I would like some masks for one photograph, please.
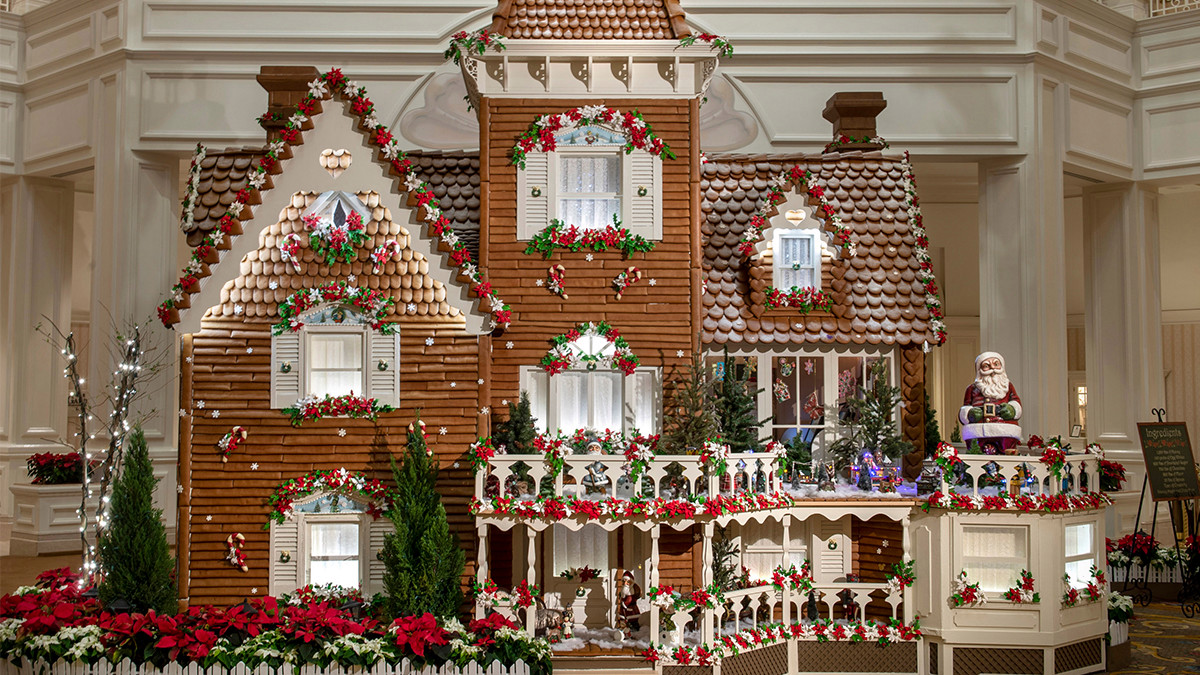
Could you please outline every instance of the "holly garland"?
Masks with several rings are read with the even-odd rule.
[[[1015,604],[1035,604],[1040,603],[1040,596],[1034,589],[1034,579],[1031,573],[1027,570],[1023,569],[1020,574],[1020,578],[1017,585],[1005,591],[1003,598]]]
[[[527,255],[540,254],[547,260],[559,249],[575,252],[586,249],[595,252],[602,252],[612,249],[619,249],[627,259],[637,252],[645,253],[654,250],[654,243],[639,235],[632,234],[614,215],[613,223],[601,229],[581,229],[574,225],[567,225],[561,220],[553,219],[550,225],[539,232],[531,239],[524,252]]]
[[[824,292],[811,287],[792,287],[790,291],[784,291],[769,285],[765,290],[766,299],[765,303],[767,309],[787,308],[800,310],[800,314],[807,314],[815,309],[825,312],[832,312],[832,298]]]
[[[344,467],[336,470],[317,470],[299,478],[286,481],[278,486],[266,500],[271,509],[268,522],[262,528],[269,529],[272,522],[282,524],[292,513],[295,501],[319,492],[334,492],[351,497],[360,497],[367,501],[367,513],[376,519],[388,512],[392,509],[398,496],[395,491],[376,479],[369,479],[360,472],[350,473]]]
[[[776,567],[772,574],[771,585],[781,591],[786,589],[806,595],[813,590],[814,584],[810,560],[806,559],[798,571],[794,565],[785,568],[781,565]]]
[[[721,476],[727,473],[727,462],[730,452],[729,444],[725,444],[721,436],[707,438],[700,454],[700,462],[711,475]]]
[[[925,303],[930,316],[930,326],[935,338],[935,344],[943,344],[946,339],[946,330],[945,319],[940,296],[940,292],[933,274],[932,259],[929,253],[929,241],[924,224],[916,188],[916,182],[909,154],[906,150],[900,166],[903,176],[906,208],[909,218],[908,222],[915,240],[913,255],[917,260],[919,265],[917,276],[925,290]]]
[[[289,416],[293,427],[299,427],[306,421],[318,420],[324,417],[347,417],[357,419],[375,420],[379,414],[393,412],[395,407],[378,403],[377,399],[358,396],[351,394],[335,397],[326,394],[322,399],[312,395],[298,400],[295,406],[282,409],[282,413]]]
[[[948,599],[949,605],[953,608],[981,606],[986,603],[986,597],[980,589],[980,583],[970,583],[965,569],[955,579],[952,585],[952,594]]]
[[[482,55],[489,49],[499,52],[506,49],[500,34],[494,33],[487,29],[482,29],[471,32],[461,31],[452,35],[449,46],[443,53],[444,58],[453,61],[455,65],[459,65],[464,56],[477,55]]]
[[[716,581],[703,588],[698,588],[688,593],[682,593],[674,590],[672,586],[651,587],[647,592],[647,596],[652,603],[669,612],[690,611],[697,608],[717,609],[725,604],[725,596],[720,586]]]
[[[827,619],[789,624],[772,623],[744,629],[732,635],[721,635],[713,645],[675,646],[652,645],[640,654],[645,661],[667,665],[684,665],[707,666],[719,663],[721,659],[772,645],[789,639],[822,642],[875,642],[881,645],[922,640],[923,636],[918,618],[908,625],[893,617],[883,621],[870,620],[864,621],[835,622]]]
[[[248,428],[239,425],[231,428],[230,432],[226,433],[216,445],[220,453],[222,463],[226,463],[229,456],[239,448],[242,441],[246,439],[248,435]]]
[[[932,508],[962,511],[998,511],[1009,510],[1027,513],[1033,512],[1054,513],[1100,509],[1112,504],[1112,500],[1104,493],[1090,492],[1077,495],[1024,495],[1008,496],[1004,495],[976,496],[954,493],[944,493],[939,490],[931,494],[920,507],[927,512]]]
[[[595,125],[619,126],[627,139],[623,149],[627,155],[636,149],[643,150],[664,159],[675,159],[676,155],[654,132],[638,110],[623,112],[598,104],[573,108],[557,115],[544,115],[538,118],[518,140],[511,152],[511,163],[525,170],[527,154],[532,151],[551,152],[557,148],[556,134],[566,130]]]
[[[881,149],[888,149],[890,146],[883,137],[877,135],[872,137],[865,136],[857,137],[844,134],[841,134],[824,147],[823,153],[829,153],[840,149],[845,146],[855,144],[873,144],[881,146]]]
[[[598,520],[606,518],[625,519],[640,518],[650,520],[667,521],[683,519],[695,519],[699,516],[714,517],[765,510],[789,508],[797,503],[788,493],[777,492],[772,494],[746,493],[708,498],[702,495],[693,495],[685,499],[645,498],[636,497],[628,500],[612,497],[601,500],[554,496],[540,497],[532,500],[503,497],[493,497],[486,503],[476,498],[469,504],[472,515],[509,516],[524,520],[542,520],[553,522],[580,515],[586,521]]]
[[[677,48],[686,47],[690,47],[698,42],[702,42],[708,44],[712,50],[717,52],[720,58],[726,58],[732,56],[734,49],[733,45],[727,38],[715,34],[705,33],[687,35],[680,39],[679,44]]]
[[[604,321],[593,324],[589,322],[581,324],[561,335],[552,338],[553,347],[544,355],[540,362],[544,370],[552,376],[569,369],[585,366],[592,369],[598,364],[606,362],[614,369],[622,371],[627,376],[632,374],[640,364],[640,360],[632,351],[627,341],[620,335],[618,330]],[[570,349],[570,345],[585,336],[604,338],[613,345],[615,352],[609,356],[603,356],[596,354],[581,354],[577,351]]]
[[[339,261],[351,262],[357,258],[355,247],[362,246],[368,239],[361,215],[352,210],[340,227],[330,218],[323,218],[313,214],[302,216],[302,221],[309,232],[309,245],[318,258],[322,258],[327,266]]]
[[[892,564],[891,571],[887,574],[886,579],[887,590],[889,595],[898,594],[905,588],[912,586],[915,582],[915,561],[910,560]]]
[[[299,330],[305,325],[300,319],[301,314],[321,304],[334,302],[348,304],[367,314],[370,318],[369,327],[385,335],[395,334],[398,329],[397,324],[385,321],[387,311],[394,303],[394,299],[381,291],[351,286],[346,281],[336,281],[314,288],[300,290],[287,297],[279,306],[278,311],[281,321],[273,326],[273,335],[280,335],[286,332]]]
[[[197,143],[188,172],[188,180],[185,186],[184,195],[182,202],[182,213],[180,227],[183,232],[188,233],[194,224],[194,211],[199,199],[198,192],[201,170],[201,164],[207,154],[207,150],[201,143]]]
[[[471,292],[487,303],[493,328],[509,326],[512,318],[512,309],[499,298],[476,265],[465,243],[453,230],[429,184],[416,177],[412,163],[390,130],[376,118],[374,104],[367,96],[365,89],[349,79],[336,67],[309,83],[309,90],[290,116],[270,113],[259,118],[260,123],[283,122],[278,132],[280,140],[268,144],[265,155],[249,168],[247,188],[240,191],[215,230],[207,235],[200,245],[193,249],[192,258],[168,299],[158,307],[159,319],[168,327],[175,319],[174,310],[183,299],[184,294],[198,290],[198,282],[205,265],[217,261],[216,250],[231,232],[245,205],[265,191],[268,175],[280,172],[280,162],[290,145],[300,142],[302,130],[323,100],[335,98],[349,103],[352,112],[359,117],[359,124],[368,134],[368,144],[377,149],[394,174],[402,178],[409,194],[424,210],[429,234],[450,249],[447,255],[461,276],[468,280]]]
[[[635,431],[629,437],[619,431],[607,430],[598,434],[590,434],[581,429],[571,435],[540,433],[534,437],[533,444],[534,450],[543,456],[544,463],[550,468],[550,478],[557,477],[565,468],[566,454],[586,452],[590,444],[598,443],[603,454],[623,454],[626,461],[625,470],[631,482],[636,483],[638,478],[649,466],[656,456],[660,435],[642,436]],[[492,437],[481,437],[468,449],[474,472],[486,467],[489,460],[497,454],[507,454],[507,448],[496,446]]]

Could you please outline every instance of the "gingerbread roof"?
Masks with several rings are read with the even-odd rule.
[[[812,343],[908,345],[939,344],[927,290],[936,296],[936,285],[926,272],[927,285],[921,281],[918,241],[905,191],[912,186],[904,157],[879,151],[855,151],[820,155],[714,156],[703,167],[701,184],[702,196],[703,271],[708,291],[703,296],[702,340],[707,343]],[[762,310],[752,297],[762,287],[752,288],[751,266],[758,263],[746,258],[737,248],[751,216],[763,207],[771,181],[796,165],[807,167],[846,227],[857,254],[825,261],[833,303],[832,314],[814,313],[804,316],[789,310]],[[812,196],[800,197],[789,188],[788,199],[814,204]]]
[[[501,0],[493,16],[492,31],[510,38],[526,39],[678,39],[690,33],[684,20],[684,12],[677,0]]]
[[[406,154],[412,159],[418,178],[429,183],[445,214],[474,257],[478,254],[480,191],[478,152],[430,152],[414,151]],[[210,151],[202,161],[192,224],[185,231],[189,246],[198,246],[206,234],[217,227],[220,219],[234,201],[237,192],[247,187],[251,165],[264,154],[262,148],[232,148],[218,151]]]
[[[246,320],[277,320],[279,303],[298,290],[318,287],[332,282],[347,281],[352,286],[384,291],[395,303],[388,311],[388,316],[402,316],[407,319],[460,320],[463,314],[446,301],[446,288],[427,274],[428,262],[422,255],[409,248],[410,232],[392,220],[391,211],[381,204],[380,195],[370,192],[356,195],[371,212],[371,220],[363,222],[369,240],[358,250],[357,260],[327,265],[304,243],[299,250],[300,260],[298,268],[284,262],[278,244],[289,233],[297,233],[305,243],[309,236],[300,215],[320,194],[313,192],[298,192],[293,195],[291,203],[261,235],[259,248],[250,252],[242,262],[239,275],[221,289],[220,305],[209,310],[206,318],[243,316]],[[377,275],[372,270],[370,252],[390,239],[400,244],[399,260],[388,260]]]

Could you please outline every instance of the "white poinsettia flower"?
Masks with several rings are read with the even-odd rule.
[[[605,112],[605,106],[601,105],[588,105],[581,108],[580,112],[584,118],[591,119],[597,119]]]
[[[215,231],[211,234],[212,245],[217,246],[221,245],[224,242],[225,234],[219,230]]]
[[[425,221],[433,222],[439,219],[443,213],[441,208],[431,203],[426,205],[426,210]]]
[[[382,149],[383,155],[390,160],[397,158],[400,151],[399,144],[393,139],[384,145]]]
[[[442,238],[448,245],[453,246],[457,245],[459,241],[459,237],[454,231],[448,231],[444,233]]]
[[[405,189],[411,192],[420,189],[422,185],[422,181],[414,173],[410,173],[405,179]]]
[[[310,95],[316,98],[323,98],[329,92],[325,82],[319,78],[318,78],[308,83],[309,91]]]
[[[279,153],[285,147],[285,142],[281,140],[276,140],[268,144],[268,152],[273,153]]]
[[[566,113],[563,113],[558,116],[558,124],[561,128],[565,130],[574,128],[576,124]]]
[[[535,124],[540,127],[544,127],[548,126],[551,122],[552,118],[548,115],[543,115],[536,119]]]
[[[244,207],[243,203],[239,201],[235,201],[229,206],[228,211],[235,214],[240,214],[240,213]]]
[[[297,112],[292,115],[288,120],[293,126],[298,128],[302,126],[306,122],[308,118],[304,114]]]
[[[347,80],[343,86],[343,93],[348,96],[352,96],[357,94],[361,88],[355,81]]]
[[[380,126],[381,126],[378,120],[374,114],[369,114],[363,118],[363,124],[369,129],[373,130]]]
[[[260,170],[253,173],[249,179],[249,185],[256,190],[262,188],[265,183],[267,175],[265,171]]]

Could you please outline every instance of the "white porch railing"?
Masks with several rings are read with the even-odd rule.
[[[1198,9],[1200,9],[1200,0],[1150,0],[1150,16],[1155,17],[1168,15]]]
[[[773,456],[763,453],[729,454],[725,476],[706,476],[699,455],[658,455],[639,477],[637,489],[627,478],[625,456],[618,454],[572,454],[564,457],[562,471],[552,478],[552,495],[562,497],[630,498],[636,494],[671,499],[685,498],[688,494],[727,495],[737,492],[775,493],[783,487]],[[541,454],[506,454],[490,457],[486,467],[476,474],[476,497],[483,500],[496,496],[533,498],[552,477],[551,468]]]
[[[1040,462],[1040,455],[997,455],[965,454],[960,450],[959,457],[967,466],[966,473],[969,478],[969,485],[958,485],[947,475],[951,492],[979,497],[982,490],[987,488],[989,481],[1000,488],[1001,493],[1008,494],[1015,488],[1023,494],[1052,496],[1061,494],[1070,495],[1079,494],[1085,491],[1098,491],[1100,486],[1098,459],[1092,454],[1077,454],[1067,455],[1059,478],[1054,477],[1049,466]]]
[[[185,666],[170,662],[161,670],[150,664],[139,665],[127,659],[114,664],[104,660],[92,665],[59,661],[52,665],[42,662],[30,663],[26,661],[19,667],[6,661],[0,662],[0,675],[339,675],[343,674],[364,675],[529,675],[530,667],[522,661],[518,661],[508,668],[495,661],[485,669],[473,662],[460,669],[451,662],[437,668],[430,666],[419,669],[406,660],[394,665],[381,661],[370,667],[350,666],[341,669],[335,664],[327,668],[312,664],[300,665],[284,664],[277,669],[265,664],[252,669],[241,664],[229,669],[219,665],[205,669],[193,662]]]

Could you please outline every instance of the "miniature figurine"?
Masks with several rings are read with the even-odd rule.
[[[635,581],[632,572],[627,570],[623,574],[619,582],[618,593],[618,602],[616,614],[616,628],[621,630],[627,638],[640,629],[640,618],[642,613],[639,603],[642,597],[642,589]]]
[[[820,466],[818,491],[833,491],[836,489],[835,478],[835,467],[832,461],[822,462]]]
[[[1018,422],[1022,413],[1021,403],[1014,386],[1007,377],[1004,358],[996,352],[984,352],[975,359],[977,378],[966,390],[963,405],[960,409],[959,420],[962,425],[962,437],[964,441],[976,441],[985,452],[1006,452],[1016,447],[1021,441],[1021,429]]]

